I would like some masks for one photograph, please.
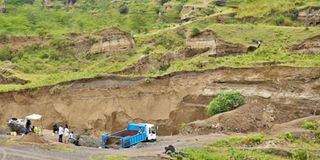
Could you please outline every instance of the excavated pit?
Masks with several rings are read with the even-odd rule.
[[[150,80],[142,77],[132,78],[109,76],[97,79],[85,79],[37,89],[32,91],[9,92],[0,94],[0,117],[1,123],[12,117],[22,117],[34,113],[43,115],[42,125],[47,128],[51,128],[54,123],[67,123],[76,133],[92,133],[99,131],[115,132],[124,129],[128,122],[143,122],[154,123],[159,126],[158,134],[164,135],[178,134],[180,129],[184,127],[189,123],[197,120],[216,119],[207,117],[206,107],[213,97],[224,90],[238,90],[246,97],[247,107],[233,111],[235,114],[226,113],[222,116],[229,127],[228,131],[247,132],[265,130],[276,124],[284,123],[299,118],[320,114],[320,68],[261,67],[260,68],[246,68],[240,69],[224,68],[201,72],[185,72],[175,73]],[[246,117],[250,126],[235,129],[241,117]],[[198,131],[194,132],[198,134],[215,132],[219,130],[211,129],[209,124],[209,129],[190,128]],[[204,120],[201,124],[207,127],[209,123]],[[255,112],[261,116],[256,119]]]

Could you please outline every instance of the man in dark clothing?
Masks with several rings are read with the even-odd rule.
[[[25,128],[26,126],[25,130],[25,134],[28,134],[30,132],[32,123],[31,122],[30,120],[27,120],[26,124]]]
[[[56,123],[55,125],[54,123],[53,128],[53,133],[57,134],[59,130],[59,129]]]

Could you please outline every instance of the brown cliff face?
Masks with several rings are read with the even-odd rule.
[[[227,42],[217,37],[215,33],[211,30],[207,30],[198,35],[193,37],[189,37],[186,42],[186,46],[196,50],[208,48],[208,54],[211,56],[223,56],[235,54],[242,54],[247,52],[249,50],[244,45],[236,43],[233,43]]]
[[[306,26],[319,26],[320,24],[320,8],[318,7],[311,7],[300,11],[298,15],[298,20],[299,20],[305,23]]]
[[[96,54],[101,55],[108,56],[116,54],[129,53],[135,52],[135,43],[133,39],[129,33],[125,32],[122,31],[117,28],[109,28],[111,29],[107,29],[96,32],[92,34],[78,34],[76,33],[68,35],[68,40],[71,45],[66,46],[66,48],[62,48],[62,51],[67,50],[65,49],[71,50],[75,53],[79,55],[91,55]]]
[[[224,90],[239,90],[246,98],[247,103],[254,104],[257,115],[265,115],[255,120],[253,112],[247,115],[245,110],[240,111],[236,116],[227,116],[228,130],[241,132],[262,130],[276,124],[311,115],[320,113],[320,68],[315,68],[263,67],[265,68],[231,69],[219,69],[211,71],[178,73],[154,79],[136,78],[128,78],[112,76],[96,79],[81,80],[50,87],[38,89],[34,91],[8,92],[0,94],[0,118],[2,122],[11,117],[24,117],[29,114],[35,113],[42,114],[44,127],[49,128],[56,123],[68,123],[72,129],[78,132],[91,131],[110,131],[114,132],[124,128],[128,122],[147,122],[159,125],[159,133],[163,135],[176,134],[186,124],[193,121],[207,119],[206,107],[213,97]],[[242,117],[248,117],[251,125],[247,129],[234,129],[235,124]],[[202,132],[214,132],[209,124],[209,128]],[[197,130],[198,126],[192,131]]]
[[[117,54],[133,52],[135,51],[135,45],[134,41],[129,33],[125,32],[122,31],[116,28],[110,28],[112,29],[103,30],[99,32],[96,33],[96,35],[102,36],[98,43],[93,44],[90,49],[90,54],[102,53],[111,54]]]
[[[306,39],[305,41],[299,44],[292,46],[290,49],[292,53],[301,54],[320,54],[320,35],[314,37]]]

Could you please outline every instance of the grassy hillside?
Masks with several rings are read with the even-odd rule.
[[[178,71],[191,70],[203,70],[221,67],[251,67],[269,65],[276,65],[306,67],[320,66],[320,55],[294,55],[289,53],[288,47],[301,42],[305,39],[320,34],[320,27],[310,27],[306,28],[302,22],[297,20],[297,11],[312,6],[320,6],[320,2],[316,0],[272,0],[268,1],[258,0],[230,0],[222,6],[214,5],[216,1],[188,0],[121,0],[117,1],[101,0],[80,0],[72,6],[66,6],[58,1],[43,7],[40,0],[14,0],[6,2],[7,12],[0,15],[0,41],[3,42],[14,37],[36,37],[45,41],[47,45],[36,45],[17,50],[9,47],[0,50],[0,71],[7,76],[13,76],[32,81],[25,85],[0,85],[1,92],[52,85],[60,82],[84,78],[98,77],[104,74],[115,73],[135,64],[142,56],[147,55],[156,60],[169,53],[173,53],[183,47],[187,36],[193,28],[197,28],[201,31],[208,29],[213,30],[218,36],[225,41],[250,45],[252,40],[256,39],[263,40],[263,45],[257,50],[251,53],[242,55],[221,57],[209,57],[205,55],[199,55],[187,60],[175,60],[165,69],[154,68],[147,72],[145,76],[156,76]],[[82,56],[67,50],[63,51],[59,50],[60,45],[68,45],[68,32],[89,33],[110,27],[117,27],[130,33],[134,37],[136,44],[136,53],[130,53],[106,57],[92,56],[88,57]],[[183,21],[179,18],[184,15],[183,6],[205,7],[204,12],[187,21]],[[156,43],[147,44],[144,42],[153,41]],[[131,77],[137,74],[132,72]],[[188,32],[183,33],[182,28]]]

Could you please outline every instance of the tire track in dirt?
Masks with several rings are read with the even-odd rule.
[[[7,153],[4,149],[0,148],[1,154],[2,155],[1,160],[6,160],[7,154]]]
[[[6,160],[7,157],[12,156],[16,156],[21,158],[25,158],[35,160],[45,160],[43,159],[50,160],[65,160],[65,158],[61,158],[55,157],[47,156],[43,154],[33,153],[26,151],[24,151],[16,149],[6,148],[4,148],[0,149],[1,150],[2,150],[5,156],[4,158],[3,156],[1,160]]]

